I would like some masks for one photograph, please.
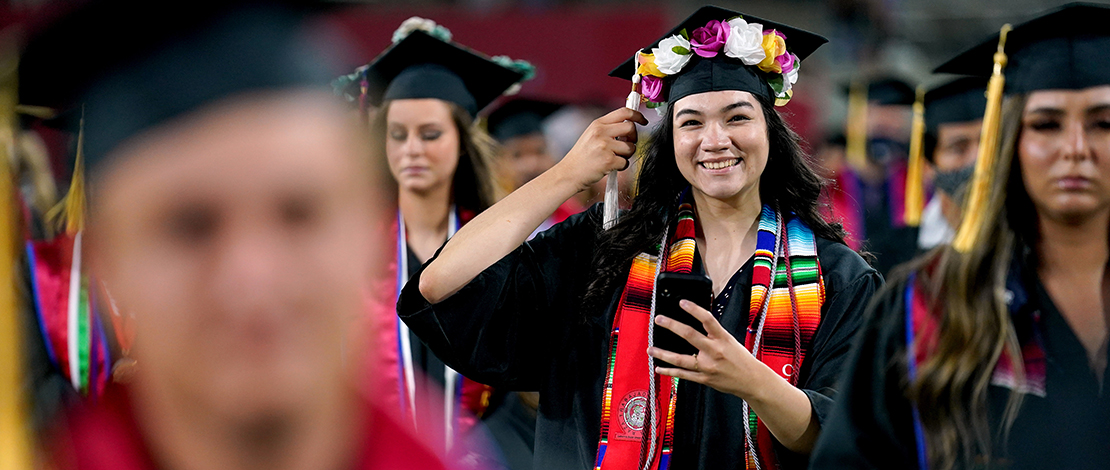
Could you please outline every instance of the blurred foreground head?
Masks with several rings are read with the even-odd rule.
[[[342,46],[305,19],[304,10],[283,6],[247,4],[191,5],[172,15],[144,15],[157,6],[143,2],[90,2],[45,30],[29,44],[23,62],[23,103],[84,109],[89,211],[86,247],[93,274],[118,309],[135,317],[137,371],[130,390],[135,413],[151,447],[178,468],[196,467],[197,461],[172,445],[199,428],[230,439],[279,438],[285,431],[328,417],[354,422],[350,407],[354,378],[351,323],[361,310],[375,259],[377,209],[373,206],[377,173],[370,168],[356,126],[327,88]]]

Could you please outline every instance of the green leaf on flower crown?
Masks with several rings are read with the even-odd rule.
[[[773,77],[768,79],[767,81],[776,94],[781,94],[783,89],[783,76],[780,74],[775,74]]]
[[[743,19],[743,17],[742,15],[738,15],[733,17],[732,17],[727,20],[726,19],[726,23],[736,19]]]
[[[507,56],[502,55],[500,56],[491,57],[491,61],[506,68],[514,71],[523,75],[521,82],[529,80],[535,77],[536,67],[530,63],[524,60],[514,60]]]
[[[648,101],[644,104],[647,108],[652,109],[658,108],[663,106],[666,104],[663,102],[658,102]]]
[[[341,76],[332,81],[331,85],[334,95],[341,97],[349,101],[353,101],[356,98],[346,93],[347,88],[353,83],[359,80],[361,74],[358,72]]]
[[[685,39],[688,41],[690,37],[686,29],[685,28],[680,31],[680,35]]]
[[[428,33],[432,36],[445,42],[450,42],[452,38],[452,33],[446,28],[441,25],[437,25]]]
[[[690,50],[681,46],[675,46],[671,48],[673,52],[680,55],[688,55],[690,54]]]

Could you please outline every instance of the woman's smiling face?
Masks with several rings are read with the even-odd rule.
[[[714,199],[730,201],[747,194],[758,194],[760,178],[767,164],[769,152],[768,130],[761,105],[750,92],[728,90],[702,93],[681,98],[674,103],[673,125],[674,153],[679,171],[694,190]]]

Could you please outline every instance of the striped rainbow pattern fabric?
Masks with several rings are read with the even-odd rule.
[[[748,331],[745,345],[750,350],[755,350],[757,358],[793,385],[797,386],[797,375],[809,344],[820,322],[822,306],[825,300],[825,288],[816,249],[815,235],[803,221],[792,215],[787,220],[768,205],[764,205],[760,218],[753,271]],[[762,468],[777,468],[774,458],[773,443],[770,433],[754,413],[749,411],[749,434],[755,436],[756,449],[747,448],[746,461],[748,470]],[[757,335],[761,341],[756,348]]]

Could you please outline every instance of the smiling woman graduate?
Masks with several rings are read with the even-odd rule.
[[[1110,31],[1110,7],[1074,3],[1042,15],[991,38],[939,67],[938,72],[991,76],[979,148],[962,221],[952,246],[935,250],[897,278],[877,298],[858,347],[847,364],[843,394],[815,451],[813,468],[1008,468],[1012,469],[1105,468],[1110,450],[1110,404],[1106,376],[1110,287],[1110,162]]]
[[[398,307],[402,317],[446,362],[468,376],[498,386],[541,391],[534,464],[539,468],[775,468],[803,468],[834,394],[834,381],[867,300],[882,278],[843,243],[843,231],[821,221],[816,202],[822,186],[774,105],[789,99],[800,61],[826,40],[810,33],[715,7],[703,7],[638,56],[646,98],[667,110],[646,151],[633,206],[612,229],[602,231],[602,207],[595,206],[525,243],[526,237],[560,205],[611,171],[625,168],[634,150],[636,123],[647,123],[639,112],[622,108],[596,120],[562,161],[474,219],[405,287]],[[707,274],[715,297],[709,310],[683,303],[707,335],[654,312],[653,292],[659,272]],[[697,353],[681,355],[652,347],[654,323],[681,335]],[[613,73],[631,78],[635,65],[629,60]]]

